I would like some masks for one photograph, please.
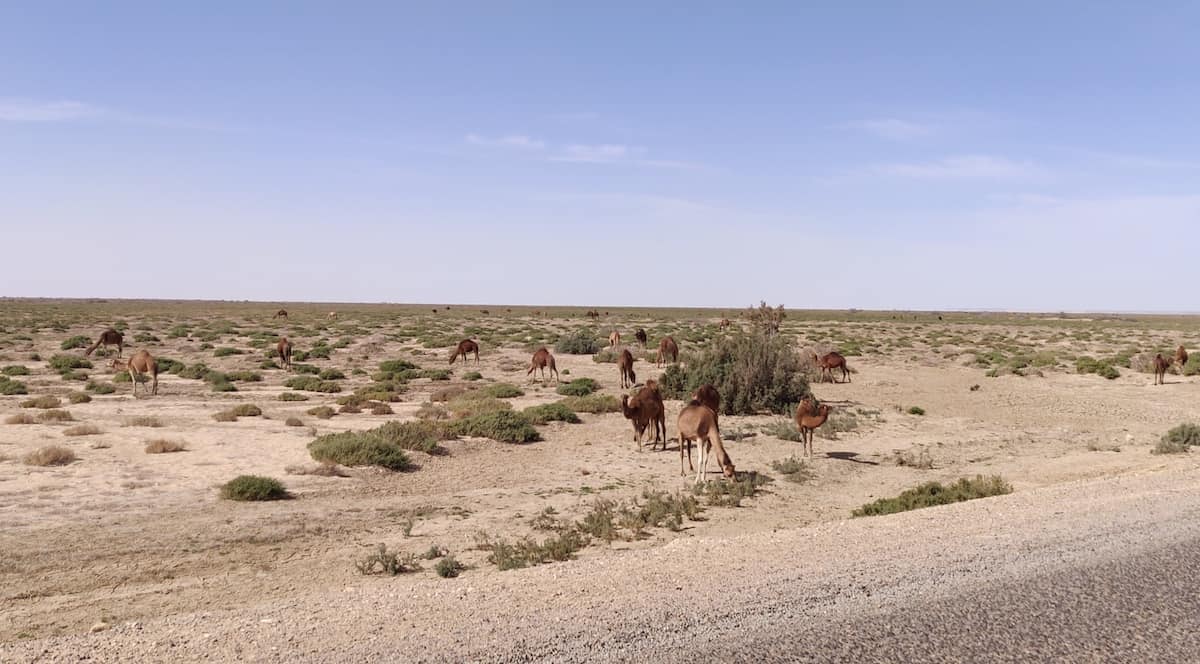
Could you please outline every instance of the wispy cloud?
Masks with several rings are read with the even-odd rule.
[[[907,141],[925,137],[934,134],[936,130],[933,125],[892,118],[879,118],[847,123],[839,126],[843,128],[864,131],[886,139],[898,141]]]
[[[467,143],[478,146],[508,148],[524,150],[543,150],[546,146],[545,142],[526,135],[508,135],[496,138],[486,137],[475,134],[469,134],[464,138]]]
[[[565,146],[561,152],[550,159],[554,161],[597,163],[611,163],[627,159],[632,155],[644,153],[644,148],[619,144],[570,144]]]
[[[1001,157],[985,155],[964,155],[947,157],[933,161],[883,164],[872,167],[872,172],[883,175],[919,179],[1035,179],[1047,177],[1048,173],[1045,169],[1032,162],[1024,161],[1020,162]]]
[[[103,112],[100,108],[77,101],[45,101],[17,98],[0,98],[0,121],[10,122],[45,123],[73,121],[97,116]]]

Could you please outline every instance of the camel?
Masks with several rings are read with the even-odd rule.
[[[655,381],[649,381],[631,400],[628,394],[622,395],[621,404],[622,412],[626,419],[630,419],[634,424],[635,438],[640,453],[643,449],[643,437],[648,425],[653,426],[653,439],[651,451],[655,451],[660,441],[666,450],[665,407],[659,390]]]
[[[680,413],[677,423],[680,439],[681,476],[687,476],[683,466],[684,450],[686,446],[688,467],[694,470],[691,460],[691,452],[692,440],[696,441],[699,457],[699,468],[696,479],[696,485],[701,483],[705,480],[707,463],[714,448],[723,470],[724,477],[735,477],[735,467],[725,451],[720,436],[714,411],[701,404],[694,403],[685,407]]]
[[[804,398],[798,405],[795,417],[797,425],[802,437],[803,450],[808,457],[812,457],[812,443],[814,431],[825,423],[831,410],[830,406],[823,404],[817,407],[812,399]]]
[[[621,387],[624,389],[636,385],[636,375],[633,368],[634,358],[628,349],[623,349],[618,360],[618,365],[621,381]]]
[[[609,336],[610,348],[616,348],[620,344],[621,336],[618,330],[614,330]]]
[[[118,349],[118,358],[122,357],[123,345],[123,336],[120,332],[113,328],[108,328],[100,334],[96,342],[85,350],[84,356],[88,356],[93,352],[101,345],[104,345],[106,352],[109,345],[116,345]]]
[[[466,364],[468,353],[473,352],[478,365],[479,361],[479,347],[477,343],[470,339],[466,339],[459,342],[456,349],[449,359],[449,364],[454,364],[458,357],[461,357]]]
[[[1185,366],[1188,362],[1189,356],[1184,346],[1180,345],[1177,350],[1175,356],[1175,361],[1180,368],[1180,373],[1182,374]]]
[[[719,323],[718,326],[721,331],[725,331],[727,329],[731,326],[731,321],[727,318],[722,318]]]
[[[668,356],[671,363],[678,362],[678,346],[672,337],[666,336],[660,342],[657,358],[657,366],[661,367]]]
[[[647,341],[647,336],[645,330],[639,327],[635,332],[635,338],[643,349],[646,347]]]
[[[698,404],[706,407],[713,411],[714,417],[714,424],[719,428],[720,395],[716,388],[710,384],[704,384],[691,394],[689,404]],[[731,460],[724,453],[723,447],[717,461],[723,467],[732,465]]]
[[[557,385],[559,378],[555,363],[555,359],[545,347],[541,347],[533,355],[531,359],[531,366],[527,372],[527,376],[531,375],[535,370],[540,369],[543,383],[546,383],[545,370],[548,365]]]
[[[1175,358],[1166,358],[1160,353],[1154,357],[1153,363],[1155,374],[1155,385],[1165,384],[1164,376],[1166,372],[1170,367]]]
[[[336,311],[332,311],[327,314],[327,319],[330,320],[337,320],[338,318],[338,314]]]
[[[589,310],[585,315],[590,319],[595,320],[599,318],[600,316],[599,312],[594,310]]]
[[[121,371],[127,370],[133,383],[133,396],[137,396],[137,386],[142,375],[149,374],[152,378],[152,394],[157,395],[158,379],[158,368],[156,360],[146,350],[139,350],[132,355],[128,361],[114,359],[110,365],[114,370]]]
[[[284,309],[279,309],[271,319],[274,320],[281,317],[286,319],[288,316],[288,312]]]
[[[481,309],[480,312],[483,315],[490,315],[490,311],[486,309]]]
[[[833,368],[841,368],[844,382],[851,382],[845,357],[836,352],[831,352],[819,358],[816,353],[812,353],[813,362],[821,369],[821,382],[825,382],[825,375],[828,374],[830,382],[838,382],[834,379]]]
[[[292,366],[292,345],[287,337],[281,337],[277,344],[277,353],[280,359],[281,367],[286,370],[290,370]]]

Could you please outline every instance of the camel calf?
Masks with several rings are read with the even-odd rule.
[[[133,396],[137,396],[137,387],[141,376],[148,374],[152,377],[152,387],[151,394],[156,395],[158,386],[158,369],[156,360],[146,350],[139,350],[131,356],[128,361],[113,360],[110,366],[115,370],[120,371],[128,370],[133,386]]]
[[[620,374],[622,389],[634,386],[636,383],[636,375],[633,367],[634,361],[634,357],[628,349],[623,349],[618,359],[618,366]]]
[[[1164,376],[1166,372],[1169,368],[1174,360],[1166,358],[1160,353],[1154,357],[1153,363],[1155,374],[1155,385],[1160,385],[1165,384]]]
[[[684,450],[686,446],[688,467],[692,469],[691,454],[692,441],[696,441],[699,454],[699,468],[696,479],[698,485],[705,479],[707,465],[710,455],[710,451],[715,450],[718,460],[725,460],[721,463],[724,477],[735,477],[735,468],[724,449],[716,422],[715,413],[707,407],[699,404],[691,404],[684,408],[679,415],[677,423],[680,439],[681,476],[687,476],[684,467]]]
[[[609,334],[609,338],[610,348],[615,348],[620,345],[621,336],[619,331],[615,330]]]

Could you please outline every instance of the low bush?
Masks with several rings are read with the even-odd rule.
[[[754,414],[764,411],[789,415],[797,402],[811,394],[804,374],[805,364],[791,342],[778,335],[753,332],[718,338],[686,367],[677,364],[669,366],[658,382],[665,398],[685,399],[702,384],[711,384],[720,392],[723,415]]]
[[[447,401],[446,407],[455,418],[461,418],[511,410],[512,406],[509,402],[489,397],[477,392],[471,392]]]
[[[25,455],[22,459],[23,464],[34,466],[53,466],[66,465],[74,462],[77,458],[74,452],[70,449],[66,447],[58,445],[50,445],[38,449]]]
[[[5,376],[19,376],[30,375],[30,370],[26,367],[22,365],[10,365],[4,367],[0,372]]]
[[[371,414],[379,416],[394,414],[394,410],[386,403],[379,402],[371,405]]]
[[[1076,369],[1079,374],[1095,374],[1110,380],[1114,379],[1120,376],[1119,370],[1106,361],[1100,361],[1090,357],[1081,357],[1076,360]]]
[[[999,476],[986,477],[979,475],[974,478],[961,478],[949,486],[945,486],[938,482],[928,482],[903,492],[895,498],[882,498],[852,511],[854,516],[882,515],[982,498],[1011,493],[1012,487]]]
[[[340,370],[333,368],[327,368],[319,372],[318,377],[322,380],[341,380],[346,378],[345,374]]]
[[[620,412],[620,403],[616,396],[610,395],[591,394],[587,396],[579,397],[569,397],[560,401],[564,406],[578,413],[589,413],[594,414],[614,412]]]
[[[279,401],[290,402],[308,401],[310,397],[294,392],[285,392],[280,394],[277,398]]]
[[[78,436],[95,435],[103,433],[101,429],[95,425],[91,424],[81,424],[66,429],[62,432],[66,436]]]
[[[12,380],[7,376],[0,376],[0,395],[10,396],[28,394],[28,387],[23,383],[18,381]]]
[[[259,373],[251,371],[237,371],[226,374],[227,381],[244,382],[260,382],[263,380],[263,376]]]
[[[5,424],[16,425],[29,425],[37,423],[36,417],[28,413],[14,413],[5,419]]]
[[[534,425],[543,425],[552,421],[558,421],[570,423],[580,423],[581,421],[577,414],[560,401],[528,407],[523,412]]]
[[[144,449],[145,453],[149,454],[172,453],[186,451],[187,449],[186,445],[182,443],[165,439],[157,439],[147,443]]]
[[[762,427],[761,431],[765,434],[779,438],[779,439],[794,442],[800,442],[803,440],[800,432],[792,420],[777,420]]]
[[[1168,431],[1151,451],[1154,454],[1175,454],[1188,452],[1191,446],[1200,446],[1200,427],[1194,424],[1186,423],[1177,426]]]
[[[911,406],[907,411],[908,414],[918,416],[922,416],[926,414],[924,409],[919,406]]]
[[[48,409],[39,413],[38,420],[41,423],[50,423],[75,421],[71,413],[65,410],[59,409]]]
[[[694,487],[693,492],[706,498],[709,505],[723,507],[740,507],[742,499],[754,497],[760,487],[772,481],[768,476],[751,471],[744,473],[739,473],[737,478],[732,480],[708,480]]]
[[[524,395],[524,391],[513,385],[506,383],[496,383],[485,387],[480,390],[481,393],[489,397],[501,399],[520,397]]]
[[[127,418],[123,424],[126,427],[139,427],[160,428],[164,426],[162,422],[157,417],[151,416],[134,416],[136,417]]]
[[[487,438],[506,443],[526,443],[541,440],[541,437],[528,416],[508,410],[503,410],[463,418],[449,423],[449,430],[458,435]]]
[[[435,567],[435,571],[439,577],[446,578],[454,578],[460,575],[461,572],[466,570],[466,566],[459,562],[452,556],[446,556],[439,561]]]
[[[83,336],[73,336],[61,343],[60,348],[65,351],[81,348],[85,348],[91,345],[91,341],[89,337]]]
[[[785,459],[779,460],[772,462],[772,469],[781,475],[785,480],[796,483],[803,483],[811,479],[814,474],[806,462],[793,456]]]
[[[116,391],[116,387],[110,383],[98,383],[94,381],[88,381],[84,389],[98,395],[111,394]]]
[[[465,381],[477,381],[482,379],[483,377],[481,373],[477,371],[472,371],[464,374],[461,378]]]
[[[330,419],[337,413],[332,407],[325,405],[312,408],[305,412],[308,414],[317,417],[320,419]]]
[[[559,385],[556,391],[560,395],[576,397],[584,397],[589,395],[598,390],[600,386],[595,380],[588,378],[578,378],[568,383]]]
[[[92,397],[85,392],[71,392],[68,396],[69,403],[76,404],[88,403],[92,401]]]
[[[325,381],[315,376],[298,376],[287,380],[284,384],[286,388],[302,391],[329,393],[337,393],[342,391],[342,386],[338,383],[330,381]]]
[[[292,416],[294,417],[288,417],[285,421],[285,425],[291,427],[299,427],[304,425],[303,421],[299,418]]]
[[[20,405],[24,408],[32,408],[45,409],[56,408],[61,405],[61,401],[58,397],[51,395],[42,395],[22,401]]]
[[[581,355],[593,354],[600,350],[602,344],[593,331],[584,327],[560,338],[554,346],[557,353]]]
[[[214,350],[213,355],[218,358],[236,355],[241,355],[245,353],[243,350],[230,347],[219,347]]]
[[[91,362],[83,358],[74,356],[62,355],[54,355],[48,362],[49,366],[57,372],[61,374],[65,374],[77,369],[89,369],[94,367]]]
[[[223,499],[238,501],[266,501],[286,499],[291,497],[282,483],[275,479],[267,477],[251,475],[241,475],[225,483],[221,488],[220,494]]]
[[[348,432],[322,435],[307,445],[313,460],[349,466],[376,466],[397,471],[407,470],[413,465],[404,449],[397,442],[386,440],[380,436],[371,432]]]
[[[385,544],[380,543],[376,551],[355,562],[355,567],[362,575],[388,575],[395,576],[418,571],[420,566],[415,555],[410,553],[401,553],[388,550]]]

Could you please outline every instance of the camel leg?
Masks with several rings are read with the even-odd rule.
[[[679,442],[679,449],[681,469],[681,476],[686,476],[686,472],[684,469],[684,451],[685,445],[690,445],[690,441],[686,441],[681,432]],[[690,462],[690,448],[688,452],[689,458],[689,464]]]

